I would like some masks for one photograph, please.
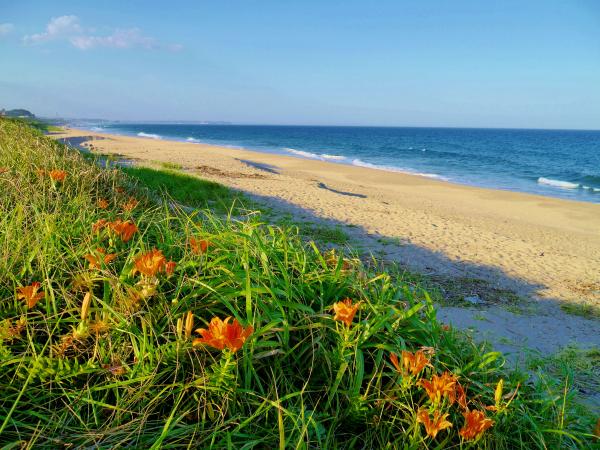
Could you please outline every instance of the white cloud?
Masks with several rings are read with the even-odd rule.
[[[0,36],[3,36],[9,34],[14,29],[14,25],[10,23],[1,23],[0,26]]]
[[[24,42],[30,44],[38,43],[71,36],[83,32],[77,16],[70,15],[63,16],[52,18],[46,27],[46,31],[41,33],[30,35],[26,35],[24,38]]]
[[[82,50],[92,49],[96,47],[125,48],[139,47],[147,49],[158,49],[160,46],[156,39],[149,37],[143,35],[140,30],[136,28],[130,29],[117,29],[112,34],[105,36],[83,35],[71,37],[70,41],[72,45]]]
[[[154,38],[144,35],[141,30],[137,28],[123,29],[116,29],[109,34],[105,35],[99,35],[95,34],[95,29],[91,28],[83,28],[80,24],[79,17],[72,15],[67,15],[51,19],[46,28],[46,31],[38,34],[24,36],[23,40],[27,44],[35,44],[57,39],[65,40],[75,47],[81,50],[87,50],[101,47],[122,49],[137,48],[141,48],[149,50],[157,50],[178,51],[182,49],[182,45],[176,44],[168,45],[162,44]]]

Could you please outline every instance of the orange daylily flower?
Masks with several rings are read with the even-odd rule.
[[[9,170],[8,168],[4,167],[0,167],[0,174],[3,174],[8,172]]]
[[[48,172],[49,175],[52,180],[63,182],[67,176],[67,172],[63,170],[59,170],[55,169]]]
[[[437,436],[438,432],[448,428],[452,427],[452,423],[447,420],[448,413],[443,414],[439,411],[435,410],[433,414],[433,420],[426,409],[420,409],[417,414],[417,421],[424,424],[427,435],[434,439]]]
[[[37,304],[39,300],[45,297],[45,293],[43,291],[38,293],[40,286],[40,282],[33,282],[30,286],[20,287],[17,289],[19,293],[16,299],[25,299],[28,308],[33,308]]]
[[[432,376],[431,380],[427,380],[423,379],[418,382],[425,390],[430,400],[433,404],[437,404],[441,401],[442,397],[449,397],[452,404],[456,398],[455,395],[455,386],[457,382],[457,377],[449,372],[444,372],[441,376],[435,375]]]
[[[120,237],[123,242],[128,242],[138,230],[137,226],[133,222],[129,221],[122,222],[121,218],[109,223],[106,219],[99,219],[92,227],[92,232],[96,232],[104,228],[109,227],[116,235]]]
[[[101,209],[107,209],[109,205],[109,202],[105,199],[99,199],[97,203],[97,206]]]
[[[490,419],[486,418],[484,411],[475,410],[471,411],[467,410],[463,414],[466,422],[459,432],[460,435],[466,440],[472,440],[477,439],[488,429],[493,426],[494,422]]]
[[[116,187],[115,190],[117,193],[124,193],[125,191],[126,190],[122,187]]]
[[[400,366],[397,355],[393,353],[390,355],[390,359],[397,371],[403,374],[409,373],[413,376],[418,375],[427,365],[431,366],[430,361],[423,350],[419,350],[413,353],[406,351],[402,351],[401,355],[402,359],[402,367]]]
[[[211,244],[208,240],[201,239],[197,239],[193,237],[189,239],[189,243],[193,253],[198,254],[206,253],[206,252],[208,248]]]
[[[89,269],[99,269],[102,261],[105,265],[109,263],[117,257],[117,255],[113,253],[114,254],[106,254],[105,250],[99,247],[96,251],[96,255],[92,254],[88,254],[83,257],[89,262]]]
[[[128,200],[122,207],[124,211],[130,212],[138,205],[139,201],[134,198],[135,197],[130,197]]]
[[[453,393],[449,395],[450,402],[453,403],[456,401],[460,407],[464,410],[468,409],[468,402],[467,398],[466,393],[462,385],[456,380],[455,388]]]
[[[138,230],[137,226],[133,222],[127,221],[124,222],[119,219],[109,224],[111,229],[120,237],[123,242],[128,242]]]
[[[109,222],[105,219],[100,219],[92,225],[92,232],[94,233],[108,226]]]
[[[169,260],[165,265],[165,273],[170,276],[171,275],[172,275],[177,264],[175,261]]]
[[[360,306],[360,302],[353,304],[352,299],[347,298],[342,301],[335,303],[333,307],[335,313],[334,320],[342,321],[348,326],[350,326],[356,313]]]
[[[150,277],[154,277],[158,273],[166,270],[167,261],[161,250],[154,249],[151,251],[143,254],[137,257],[134,262],[134,268],[132,272],[132,276],[139,271],[143,275]]]
[[[231,317],[227,317],[224,321],[215,316],[211,321],[207,330],[202,328],[194,330],[203,337],[194,339],[193,345],[197,345],[202,344],[210,346],[220,350],[227,348],[233,352],[235,352],[241,348],[249,335],[253,333],[253,327],[249,326],[244,329],[235,318],[232,323],[228,323]]]

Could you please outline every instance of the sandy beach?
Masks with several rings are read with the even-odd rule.
[[[464,186],[413,175],[223,147],[98,133],[68,129],[60,137],[90,136],[95,150],[145,162],[170,162],[180,164],[184,170],[290,208],[306,218],[316,217],[358,227],[369,236],[395,238],[401,243],[394,250],[386,249],[390,257],[414,269],[446,275],[480,278],[529,298],[564,300],[600,304],[600,205],[520,193]]]

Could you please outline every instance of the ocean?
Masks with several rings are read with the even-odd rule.
[[[73,123],[72,126],[110,133],[195,143],[205,143],[298,157],[407,173],[463,184],[504,190],[517,191],[575,200],[600,203],[600,131],[500,129],[306,126],[220,125],[188,124],[114,123]]]

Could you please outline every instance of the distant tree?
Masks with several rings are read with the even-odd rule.
[[[30,118],[35,118],[35,115],[29,111],[24,109],[15,109],[11,110],[5,111],[5,115],[8,117]]]

